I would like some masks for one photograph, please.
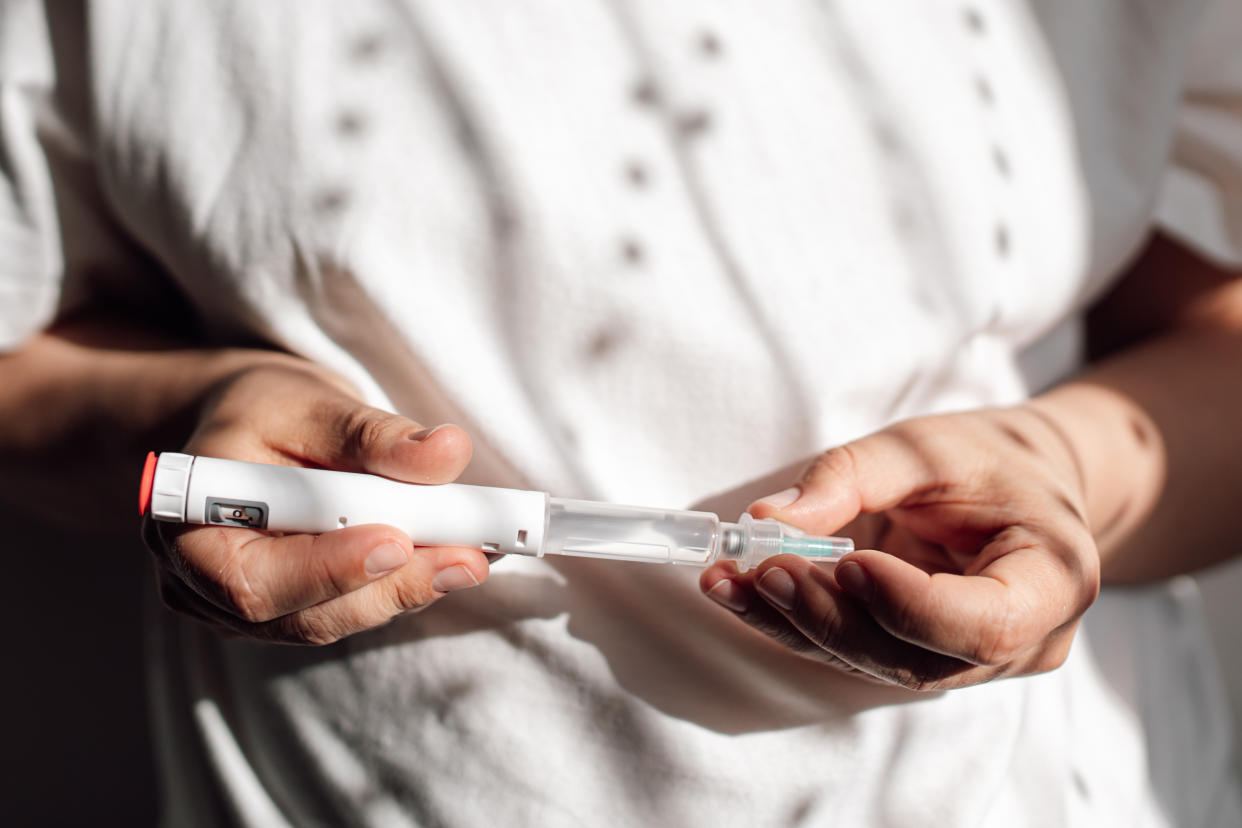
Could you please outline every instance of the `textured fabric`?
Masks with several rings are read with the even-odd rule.
[[[1157,217],[1161,224],[1222,264],[1242,267],[1242,47],[1242,6],[1221,2],[1202,17],[1185,72],[1170,165],[1163,184]]]
[[[46,32],[37,3],[20,1],[0,6],[0,252],[0,348],[11,348],[52,319],[62,263],[56,251],[58,239],[49,174],[36,138],[37,109],[54,82]]]
[[[1238,227],[1215,177],[1201,176],[1195,215],[1179,211],[1166,169],[1171,148],[1185,153],[1179,108],[1205,6],[1195,2],[882,3],[772,2],[239,2],[59,4],[50,32],[79,31],[89,64],[39,97],[22,94],[5,124],[7,213],[35,249],[56,249],[51,188],[92,193],[119,238],[159,268],[104,266],[80,253],[59,270],[51,257],[0,272],[0,289],[25,298],[2,311],[1,344],[13,345],[46,323],[58,278],[69,296],[103,280],[120,292],[172,280],[219,341],[266,339],[342,372],[372,399],[427,423],[457,421],[475,438],[476,456],[465,480],[623,502],[736,510],[772,485],[747,482],[905,415],[1014,402],[1076,366],[1076,312],[1112,278],[1151,228],[1155,208],[1174,231],[1219,256]],[[484,825],[1213,825],[1239,820],[1222,744],[1188,740],[1220,738],[1224,711],[1192,603],[1158,589],[1122,601],[1107,627],[1110,662],[1096,658],[1088,632],[1059,672],[926,697],[862,684],[789,654],[698,595],[694,573],[652,566],[506,559],[485,585],[333,647],[308,651],[220,641],[163,616],[152,640],[169,825],[216,824],[224,812],[241,824]],[[1156,686],[1188,730],[1147,727],[1152,710],[1118,687]],[[1188,796],[1169,796],[1170,765],[1148,757],[1204,749]],[[91,162],[59,169],[31,149],[36,100],[46,103],[44,147]],[[1138,656],[1167,637],[1186,654],[1175,672]],[[6,46],[11,54],[47,63],[46,49]]]

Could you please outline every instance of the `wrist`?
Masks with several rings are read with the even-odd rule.
[[[1027,402],[1022,407],[1034,413],[1056,432],[1069,453],[1080,481],[1086,520],[1105,561],[1147,520],[1160,496],[1166,474],[1164,450],[1159,431],[1147,413],[1128,397],[1105,386],[1088,381],[1074,381],[1058,387]]]

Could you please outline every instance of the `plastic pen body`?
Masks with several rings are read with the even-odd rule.
[[[373,475],[253,463],[165,452],[160,455],[150,480],[149,497],[152,517],[157,520],[295,532],[321,533],[353,525],[381,523],[400,528],[421,545],[473,546],[493,553],[538,555],[546,531],[548,495],[538,492],[457,484],[429,486],[402,483]]]
[[[534,556],[555,555],[702,566],[719,559],[734,560],[743,570],[775,554],[791,553],[816,561],[833,561],[854,548],[848,539],[812,537],[784,524],[743,515],[738,523],[723,523],[711,512],[631,506],[551,497],[542,492],[456,484],[432,485],[408,484],[371,475],[244,462],[165,452],[148,458],[140,494],[140,510],[157,520],[293,532],[321,533],[353,525],[380,523],[403,529],[417,545],[471,546],[493,553]]]

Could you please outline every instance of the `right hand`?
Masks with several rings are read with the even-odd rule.
[[[488,577],[489,561],[479,549],[451,547],[415,547],[404,531],[385,525],[360,525],[318,535],[298,534],[275,535],[247,529],[162,523],[145,519],[143,537],[154,555],[162,600],[173,610],[195,618],[227,634],[277,642],[322,645],[385,623],[403,612],[422,609],[450,591],[477,585]],[[472,452],[468,435],[453,425],[428,430],[408,419],[364,405],[340,378],[307,362],[277,357],[230,376],[213,391],[183,452],[196,455],[369,473],[411,483],[438,484],[453,481],[465,468]]]

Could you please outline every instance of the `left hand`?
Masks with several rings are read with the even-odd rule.
[[[1099,556],[1086,520],[1082,473],[1073,447],[1052,417],[1031,404],[1012,408],[927,417],[905,421],[820,455],[792,489],[751,504],[750,512],[759,518],[773,517],[814,534],[851,534],[859,547],[876,547],[847,555],[832,570],[791,555],[777,556],[742,574],[730,563],[711,566],[699,579],[702,590],[746,622],[799,653],[878,680],[918,690],[936,690],[1054,669],[1065,660],[1080,617],[1099,593]]]

